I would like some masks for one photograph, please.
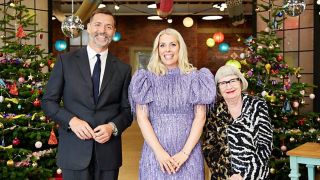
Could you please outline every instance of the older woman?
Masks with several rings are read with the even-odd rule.
[[[272,130],[266,102],[262,99],[241,93],[247,88],[248,83],[239,70],[233,66],[225,65],[218,69],[215,78],[217,86],[219,97],[214,107],[209,110],[204,130],[204,140],[202,149],[207,163],[212,173],[211,180],[219,179],[242,180],[257,180],[266,179],[268,175],[268,163],[272,148]]]

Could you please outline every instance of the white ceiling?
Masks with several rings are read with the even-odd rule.
[[[209,15],[228,15],[228,10],[223,11],[223,12],[216,8],[211,7],[213,4],[225,2],[224,1],[212,0],[174,0],[173,3],[174,3],[172,15],[198,15],[202,16]],[[155,0],[103,0],[102,3],[106,5],[108,9],[116,15],[124,16],[141,15],[149,16],[150,15],[157,15],[156,10],[147,8],[147,5],[155,3]],[[66,15],[70,15],[72,10],[72,0],[53,0],[53,8],[57,10]],[[252,0],[243,0],[243,7],[245,15],[252,15]],[[74,14],[80,6],[84,2],[81,0],[73,0],[74,8]],[[120,8],[117,12],[114,8],[115,4],[119,4]]]

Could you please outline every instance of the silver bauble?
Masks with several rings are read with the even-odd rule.
[[[299,16],[305,9],[306,5],[305,0],[285,0],[284,3],[284,5],[285,13],[290,16]]]
[[[66,18],[65,19],[62,23],[61,25],[61,29],[64,35],[71,38],[75,38],[79,36],[82,30],[84,29],[84,24],[83,26],[81,19],[77,16],[73,16],[73,15]]]

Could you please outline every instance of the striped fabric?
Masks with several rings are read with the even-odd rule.
[[[211,180],[220,179],[228,179],[231,175],[240,173],[245,180],[260,180],[268,178],[268,163],[272,148],[272,129],[270,119],[268,115],[268,107],[265,101],[262,99],[243,94],[243,105],[241,114],[238,118],[233,119],[227,109],[227,106],[224,100],[217,101],[214,107],[209,110],[206,124],[204,128],[202,149],[207,163],[212,173]]]

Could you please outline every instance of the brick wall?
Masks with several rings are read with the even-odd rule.
[[[200,16],[193,16],[194,24],[190,29],[183,26],[182,21],[184,17],[180,16],[173,16],[173,24],[169,24],[165,21],[153,21],[147,20],[146,16],[117,16],[117,31],[121,32],[122,39],[118,42],[111,42],[110,51],[128,64],[130,63],[130,48],[152,48],[154,39],[158,33],[165,28],[170,27],[179,31],[182,35],[188,47],[189,59],[197,68],[206,67],[214,72],[229,59],[232,52],[237,52],[238,54],[244,49],[237,41],[236,33],[244,37],[248,37],[252,33],[251,21],[250,17],[245,24],[238,27],[233,27],[226,16],[224,20],[214,21],[203,21]],[[205,43],[208,37],[212,37],[213,33],[218,31],[225,33],[225,42],[229,43],[231,48],[228,53],[222,53],[218,51],[218,47],[217,43],[213,48],[208,48]],[[55,33],[55,31],[61,32],[59,25],[54,25],[54,34],[56,34],[55,39],[62,35]],[[63,39],[63,37],[59,38]]]

